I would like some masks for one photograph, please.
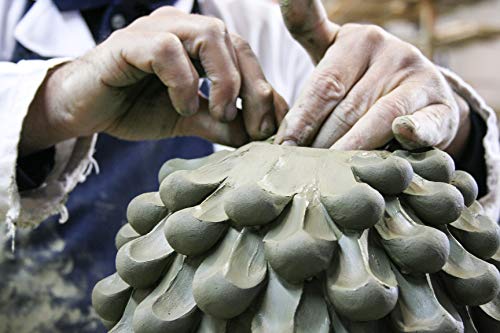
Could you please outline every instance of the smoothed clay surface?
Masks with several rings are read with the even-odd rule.
[[[471,176],[461,171],[455,171],[453,161],[446,153],[433,149],[426,152],[352,151],[348,152],[253,143],[232,152],[219,152],[205,158],[188,161],[176,159],[168,162],[161,168],[159,191],[141,195],[132,200],[127,211],[128,222],[117,235],[117,272],[96,285],[93,296],[95,310],[112,332],[326,332],[477,332],[479,328],[496,329],[500,320],[500,233],[498,225],[484,216],[481,205],[476,201],[477,185]]]

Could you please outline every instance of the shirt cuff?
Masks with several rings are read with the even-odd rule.
[[[54,160],[55,150],[54,146],[49,148],[23,157],[18,157],[16,169],[16,181],[19,191],[21,192],[34,189],[42,185],[54,166]]]
[[[485,214],[495,221],[499,221],[500,209],[500,155],[499,132],[497,122],[496,114],[477,93],[473,88],[454,73],[447,69],[443,68],[439,68],[441,72],[454,91],[467,102],[470,108],[471,112],[480,117],[486,126],[486,131],[482,139],[482,149],[484,149],[484,153],[481,158],[468,156],[465,153],[463,158],[470,158],[472,163],[480,164],[483,160],[485,164],[486,194],[478,199],[485,209]]]
[[[481,198],[487,194],[487,170],[485,158],[485,150],[483,144],[483,139],[487,132],[486,122],[475,112],[471,112],[469,116],[471,124],[471,128],[468,140],[466,146],[459,159],[455,161],[457,169],[465,171],[472,175],[476,181],[478,186],[478,197]]]
[[[21,192],[16,181],[17,166],[23,164],[23,159],[18,159],[18,148],[24,119],[37,91],[44,81],[47,74],[50,69],[70,59],[61,59],[22,61],[18,63],[0,62],[0,130],[2,137],[0,144],[0,222],[6,221],[10,231],[14,232],[16,226],[23,226],[34,227],[51,215],[62,213],[63,218],[67,216],[64,204],[71,190],[80,182],[84,181],[95,163],[92,158],[96,139],[96,135],[89,137],[78,138],[65,141],[58,144],[53,148],[53,164],[49,163],[45,171],[49,171],[47,175],[42,175],[42,180],[39,185],[37,180],[34,188],[28,189],[30,185]]]

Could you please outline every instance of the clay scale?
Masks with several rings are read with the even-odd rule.
[[[171,160],[161,168],[159,192],[141,194],[130,202],[127,212],[128,224],[124,225],[116,237],[116,244],[119,249],[116,260],[117,272],[97,283],[92,296],[95,309],[111,332],[467,332],[500,332],[499,227],[484,215],[483,209],[477,201],[477,186],[473,178],[465,172],[455,171],[452,159],[439,149],[416,154],[403,151],[344,152],[253,143],[232,152],[220,152],[199,160]]]

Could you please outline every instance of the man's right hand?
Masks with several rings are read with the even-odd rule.
[[[104,132],[120,138],[132,140],[155,139],[184,135],[198,135],[219,143],[238,146],[252,139],[263,139],[273,134],[287,110],[286,102],[277,94],[266,80],[255,55],[247,43],[237,36],[228,33],[224,24],[218,19],[184,13],[172,7],[162,7],[148,16],[140,18],[126,28],[114,32],[109,38],[82,57],[56,68],[50,73],[34,99],[24,123],[20,149],[22,155],[48,147],[65,139]],[[199,75],[191,59],[198,60],[211,83],[209,102],[198,96]],[[237,96],[242,98],[244,111],[239,115],[235,104]]]

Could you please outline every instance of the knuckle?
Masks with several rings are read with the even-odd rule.
[[[361,105],[361,101],[356,101],[350,98],[348,98],[341,102],[335,109],[333,115],[340,121],[346,124],[351,127],[353,126],[360,117]]]
[[[124,29],[124,30],[133,29],[139,28],[145,25],[150,20],[149,16],[145,16],[138,18],[125,28]],[[119,31],[118,29],[117,31]]]
[[[255,57],[255,55],[249,43],[241,37],[237,36],[238,37],[231,38],[234,46],[238,51],[241,55],[248,57]]]
[[[161,6],[161,7],[153,11],[150,15],[150,16],[165,15],[178,14],[180,11],[178,9],[173,6]]]
[[[331,120],[335,123],[336,127],[344,132],[346,132],[352,127],[355,122],[356,121],[353,122],[345,117],[346,116],[340,113],[335,110],[330,116]]]
[[[362,25],[358,23],[347,23],[342,26],[342,30],[346,31],[357,30],[362,27]]]
[[[405,99],[401,98],[396,98],[385,102],[386,103],[382,103],[381,108],[376,114],[378,118],[385,118],[392,121],[394,119],[405,114],[409,113],[410,109],[410,105]]]
[[[271,85],[266,81],[261,79],[262,80],[258,80],[255,84],[255,88],[256,94],[258,99],[266,101],[271,101],[273,97],[273,89]]]
[[[162,56],[171,54],[175,51],[178,46],[178,42],[177,37],[172,34],[168,33],[162,33],[160,34],[156,34],[153,38],[152,42],[153,46],[152,52],[154,56]]]
[[[219,76],[212,79],[212,84],[215,90],[225,96],[235,97],[239,90],[241,83],[241,78],[239,73],[235,70],[231,70],[224,74]]]
[[[312,93],[323,102],[329,102],[338,100],[343,97],[346,91],[345,85],[343,83],[339,78],[338,75],[330,71],[328,71],[319,74],[316,80],[313,80],[311,89]]]
[[[363,34],[366,41],[371,44],[378,44],[384,41],[387,33],[381,27],[374,25],[368,25],[363,27]]]
[[[223,36],[225,36],[227,32],[226,27],[223,21],[217,18],[207,18],[205,25],[206,33],[212,37]]]
[[[291,139],[301,145],[307,144],[307,139],[314,130],[317,120],[315,114],[312,112],[307,112],[307,110],[300,109],[295,112],[290,113],[285,117],[286,125],[286,131],[284,137],[287,140]]]
[[[114,41],[120,41],[130,39],[132,35],[132,33],[129,29],[125,28],[126,29],[120,29],[113,31],[110,35],[107,40]]]
[[[393,51],[396,55],[397,63],[397,67],[402,69],[409,68],[414,68],[418,66],[423,65],[423,55],[414,46],[404,43],[398,42],[398,44],[394,46]]]

